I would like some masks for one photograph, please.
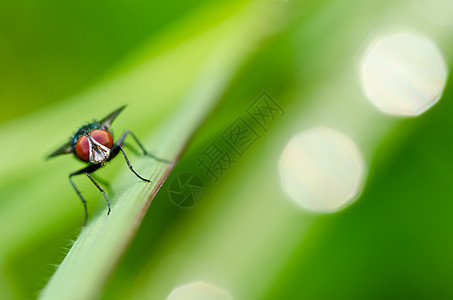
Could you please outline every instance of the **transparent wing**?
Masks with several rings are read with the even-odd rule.
[[[113,112],[108,115],[100,121],[101,125],[106,128],[110,128],[111,124],[122,111],[126,106],[127,105],[123,105],[123,106],[119,108]]]
[[[47,159],[63,154],[66,154],[73,153],[73,146],[71,141],[68,141],[67,143],[63,145],[55,151],[49,155],[48,154]]]

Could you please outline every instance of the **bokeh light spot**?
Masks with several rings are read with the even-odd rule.
[[[390,114],[404,116],[415,116],[424,112],[436,103],[441,97],[447,78],[447,68],[444,58],[435,44],[426,37],[410,32],[398,32],[375,39],[369,47],[361,65],[361,80],[364,91],[368,99],[383,112]]]
[[[203,282],[195,282],[174,289],[168,297],[167,300],[233,300],[230,294],[222,289]]]
[[[340,210],[354,201],[361,192],[365,175],[365,168],[363,160],[357,148],[351,139],[345,135],[329,128],[320,127],[305,131],[294,136],[287,145],[280,158],[279,169],[283,189],[291,198],[297,204],[306,210],[318,212],[332,212]]]

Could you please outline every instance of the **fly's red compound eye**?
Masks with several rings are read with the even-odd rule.
[[[76,153],[79,158],[83,161],[88,162],[89,160],[89,155],[90,147],[88,139],[85,135],[82,135],[78,140],[76,144]]]
[[[108,131],[100,129],[95,129],[90,132],[91,137],[97,142],[106,147],[110,149],[113,145],[113,138],[111,134]]]

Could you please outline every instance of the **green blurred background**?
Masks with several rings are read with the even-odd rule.
[[[224,290],[234,299],[372,299],[376,298],[449,299],[453,298],[453,217],[453,187],[451,182],[453,135],[450,131],[453,91],[448,81],[439,104],[417,118],[404,118],[384,115],[370,103],[362,93],[357,66],[366,47],[375,33],[401,27],[421,32],[437,44],[448,63],[453,55],[453,27],[437,25],[419,14],[411,1],[377,1],[359,2],[348,0],[294,1],[181,1],[174,3],[147,1],[17,1],[1,0],[0,5],[0,132],[2,165],[0,169],[0,299],[35,299],[79,233],[83,215],[82,207],[65,176],[82,165],[70,157],[45,162],[43,158],[85,121],[102,117],[121,104],[128,103],[128,108],[116,122],[118,132],[127,128],[144,137],[170,117],[180,104],[178,99],[189,93],[197,102],[197,86],[214,87],[219,91],[211,95],[215,106],[194,135],[180,161],[153,201],[131,244],[119,262],[112,260],[113,271],[99,288],[95,299],[166,299],[173,289],[188,283],[201,281]],[[329,126],[350,136],[362,153],[367,170],[365,186],[358,201],[338,213],[327,214],[310,213],[293,204],[281,188],[277,162],[289,139],[295,134],[315,126]],[[268,131],[216,182],[199,167],[196,159],[263,92],[267,91],[285,110],[285,115],[275,121]],[[169,184],[176,174],[194,173],[202,178],[205,190],[201,201],[192,208],[183,209],[174,205],[169,196]],[[103,200],[87,181],[79,180],[80,185],[89,201],[89,211],[105,209]],[[114,162],[100,175],[108,181],[125,168],[122,162]],[[215,70],[212,76],[197,77],[197,68],[204,62]],[[127,84],[118,84],[117,78],[125,78],[136,69],[139,74]],[[121,97],[111,99],[119,85]],[[158,144],[160,140],[149,140],[148,145]],[[215,60],[218,52],[227,58]]]

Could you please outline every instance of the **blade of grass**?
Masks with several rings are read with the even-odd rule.
[[[72,232],[76,214],[78,225],[80,218],[80,203],[72,191],[66,176],[70,171],[81,168],[80,163],[70,158],[60,158],[47,162],[43,160],[44,155],[60,142],[64,142],[74,127],[94,117],[99,117],[118,106],[128,103],[127,113],[115,122],[113,130],[118,133],[125,129],[131,129],[142,138],[147,132],[150,136],[147,148],[157,155],[164,148],[171,148],[167,155],[173,156],[180,151],[181,145],[168,146],[169,137],[179,137],[178,141],[185,141],[195,124],[189,128],[190,122],[201,121],[217,98],[223,85],[227,84],[232,72],[247,54],[247,49],[234,47],[234,36],[227,35],[231,42],[226,48],[217,53],[223,32],[231,32],[225,21],[246,4],[229,3],[210,10],[204,10],[192,17],[198,21],[197,26],[192,26],[192,19],[186,20],[165,34],[154,40],[135,56],[133,61],[128,61],[92,89],[44,110],[2,124],[0,128],[0,141],[12,147],[0,147],[0,154],[4,159],[0,165],[0,227],[12,229],[2,231],[0,253],[0,288],[0,299],[29,298],[24,292],[24,285],[34,286],[44,277],[43,272],[32,277],[37,281],[30,285],[17,270],[17,262],[24,255],[34,254],[33,263],[44,265],[33,249],[51,236],[58,235],[62,227]],[[199,114],[179,115],[175,123],[167,117],[178,106]],[[154,130],[160,134],[152,137],[149,129],[166,119],[171,129]],[[205,84],[205,94],[196,95],[203,90],[196,84]],[[116,162],[111,162],[107,172],[116,168]],[[191,38],[186,37],[189,29],[193,29]],[[217,18],[213,17],[212,11],[218,11]],[[178,36],[182,38],[178,44],[174,39]],[[176,134],[173,130],[178,130],[178,123],[182,130]],[[218,69],[214,70],[213,65],[218,61]],[[214,31],[207,30],[218,26]],[[224,52],[232,49],[231,53]]]
[[[112,213],[107,218],[105,209],[98,214],[81,233],[64,260],[40,295],[40,299],[91,299],[97,296],[107,277],[127,246],[151,201],[172,168],[173,164],[158,163],[147,158],[143,158],[134,165],[145,174],[150,174],[151,184],[145,184],[130,176],[127,172],[123,172],[117,180],[119,196],[113,200]],[[214,28],[190,41],[185,53],[178,53],[178,57],[200,58],[199,65],[193,81],[185,91],[186,95],[172,114],[149,132],[146,140],[159,141],[152,151],[159,156],[176,161],[192,135],[212,108],[242,62],[261,38],[272,32],[261,25],[262,12],[253,7],[246,6],[243,10],[239,11],[233,16]],[[144,81],[146,72],[138,72],[139,76],[133,79]],[[128,85],[129,78],[118,83]],[[106,97],[101,89],[99,95]]]

